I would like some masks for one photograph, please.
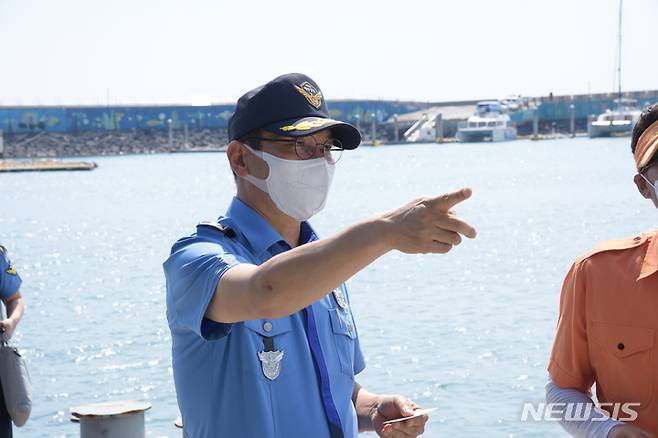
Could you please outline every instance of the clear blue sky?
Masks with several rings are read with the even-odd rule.
[[[302,71],[315,78],[328,98],[379,98],[441,101],[460,99],[496,98],[517,92],[528,96],[611,91],[613,87],[617,28],[618,0],[476,0],[432,1],[336,0],[319,2],[296,0],[233,1],[213,0],[0,0],[0,104],[27,104],[106,103],[108,92],[111,103],[232,102],[247,90],[285,72]],[[658,7],[657,0],[626,0],[624,6],[623,87],[628,90],[658,88],[658,59],[654,42]]]

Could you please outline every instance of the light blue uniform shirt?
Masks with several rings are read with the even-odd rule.
[[[22,281],[20,277],[16,271],[15,267],[8,258],[5,247],[0,246],[0,298],[6,299],[11,297],[18,292]]]
[[[221,223],[235,231],[236,235],[231,237],[211,227],[199,227],[196,233],[177,242],[164,266],[167,283],[167,317],[171,332],[174,380],[185,432],[189,438],[249,438],[330,438],[329,426],[322,402],[319,381],[305,330],[305,316],[303,310],[283,318],[268,320],[264,319],[227,324],[218,323],[205,319],[204,315],[222,275],[230,268],[240,263],[261,264],[281,251],[282,245],[289,248],[275,229],[257,212],[235,197]],[[341,309],[330,290],[327,296],[312,304],[321,346],[329,374],[332,396],[341,420],[345,438],[355,437],[358,431],[356,413],[351,399],[356,375],[366,368],[350,308]],[[258,353],[264,351],[264,337],[273,337],[275,350],[283,352],[280,373],[273,381],[264,375]],[[299,241],[305,243],[318,239],[309,224],[303,222]],[[342,285],[343,292],[347,298],[347,289]]]

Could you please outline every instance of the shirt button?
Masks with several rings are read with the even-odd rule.
[[[623,343],[619,343],[617,346],[618,349],[620,350],[624,350],[625,346]]]
[[[267,332],[271,332],[273,326],[271,322],[265,322],[263,325],[263,330]]]
[[[348,331],[351,333],[353,330],[353,326],[354,325],[350,324],[348,326]]]

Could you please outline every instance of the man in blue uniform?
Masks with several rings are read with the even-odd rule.
[[[393,211],[368,219],[332,236],[320,240],[307,220],[324,207],[335,165],[343,151],[358,147],[361,135],[351,125],[330,119],[322,92],[313,80],[302,74],[286,74],[241,96],[229,124],[229,144],[227,155],[236,180],[237,193],[224,216],[214,223],[200,223],[195,234],[178,240],[164,266],[167,283],[167,317],[172,334],[174,379],[185,432],[189,438],[216,437],[296,438],[354,438],[359,431],[374,430],[381,436],[399,438],[415,437],[423,433],[427,415],[391,424],[382,424],[387,420],[410,416],[418,406],[403,396],[370,394],[354,380],[365,366],[345,281],[380,256],[393,249],[409,253],[445,253],[462,241],[459,234],[475,238],[475,230],[452,213],[452,206],[470,197],[470,189],[438,197],[418,199]]]
[[[6,249],[0,245],[0,299],[4,305],[7,317],[0,321],[0,332],[4,341],[9,341],[24,313],[24,303],[21,294],[19,290],[22,282],[15,267],[11,262],[8,257]],[[11,419],[6,407],[1,385],[0,388],[0,437],[12,437],[12,424]]]

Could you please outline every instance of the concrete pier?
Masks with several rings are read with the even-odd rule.
[[[22,172],[45,171],[88,171],[97,168],[97,164],[95,162],[73,161],[45,160],[32,160],[26,161],[4,160],[0,160],[0,173],[7,172]]]

